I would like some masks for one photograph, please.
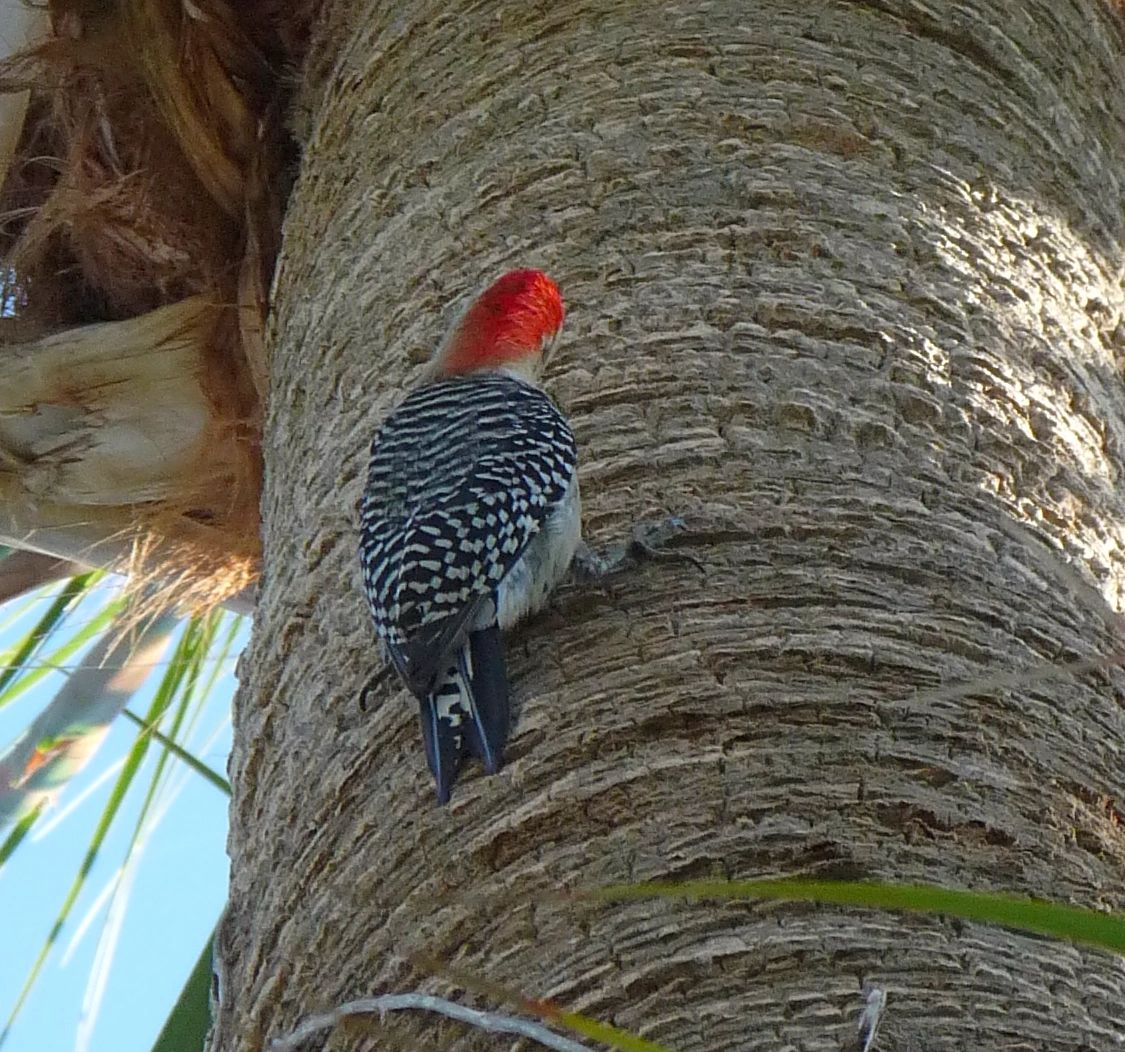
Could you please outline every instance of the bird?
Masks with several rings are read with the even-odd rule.
[[[557,284],[540,269],[519,269],[501,275],[472,302],[437,349],[417,385],[385,419],[374,436],[366,485],[360,505],[360,559],[364,588],[378,637],[394,670],[418,701],[422,738],[439,805],[447,803],[466,758],[477,758],[488,775],[500,771],[510,731],[510,696],[502,633],[541,608],[568,570],[582,540],[576,440],[567,419],[538,383],[539,373],[562,328],[566,310]]]

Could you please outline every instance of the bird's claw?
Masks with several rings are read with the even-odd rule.
[[[670,561],[687,560],[703,573],[703,564],[695,557],[684,552],[668,548],[668,542],[687,528],[684,519],[676,515],[663,520],[640,522],[634,525],[631,538],[628,542],[611,546],[603,553],[595,552],[583,543],[579,547],[574,559],[574,576],[580,581],[596,581],[645,561]]]

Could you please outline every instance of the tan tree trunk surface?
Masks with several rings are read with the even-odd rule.
[[[225,1000],[215,1048],[257,1050],[308,1014],[372,992],[451,988],[408,963],[418,952],[645,1033],[677,1050],[853,1048],[863,983],[881,985],[891,998],[879,1050],[1118,1050],[1124,1033],[1125,962],[975,924],[800,906],[635,904],[590,912],[545,898],[553,889],[656,878],[817,874],[1000,889],[1119,909],[1125,905],[1123,676],[1117,670],[939,695],[938,687],[1112,652],[1123,570],[1125,391],[1121,382],[1125,34],[1111,5],[1091,0],[808,2],[372,2],[329,5],[297,115],[306,148],[274,294],[262,599],[236,710],[231,907],[221,935]],[[356,506],[374,425],[400,397],[458,306],[506,267],[540,265],[559,279],[571,312],[547,382],[579,433],[587,536],[595,545],[622,538],[636,519],[683,513],[687,548],[705,564],[651,564],[603,589],[571,589],[508,645],[519,718],[503,774],[464,776],[449,808],[435,808],[412,700],[386,687],[365,714],[356,695],[379,661],[358,581]],[[336,1033],[330,1048],[512,1048],[512,1044],[427,1017],[405,1015]]]

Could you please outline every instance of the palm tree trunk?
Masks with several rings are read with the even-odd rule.
[[[1125,965],[1107,956],[974,925],[791,905],[713,906],[637,903],[592,913],[547,897],[555,889],[643,879],[804,874],[930,882],[1122,908],[1125,713],[1117,670],[1049,677],[1053,665],[1114,653],[1123,570],[1125,391],[1120,381],[1124,36],[1119,14],[1095,0],[835,3],[490,3],[330,4],[315,43],[296,120],[305,148],[274,291],[262,593],[236,713],[231,904],[220,938],[225,993],[215,1049],[257,1049],[305,1015],[372,992],[450,988],[411,964],[422,954],[642,1032],[679,1050],[851,1048],[866,982],[890,992],[880,1049],[1117,1049]],[[507,266],[542,266],[560,281],[571,313],[547,383],[579,433],[587,536],[595,545],[619,538],[637,519],[681,513],[691,563],[648,564],[606,589],[573,588],[508,644],[519,714],[506,770],[496,778],[466,776],[449,808],[434,808],[412,704],[390,686],[365,713],[356,695],[379,661],[358,585],[355,511],[373,426],[401,396],[459,304]],[[500,1048],[456,1024],[415,1016],[383,1024],[420,1047]],[[386,1047],[355,1028],[330,1047]],[[1018,685],[988,686],[988,676],[1031,669]]]

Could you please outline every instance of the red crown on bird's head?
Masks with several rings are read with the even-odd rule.
[[[439,372],[443,375],[457,375],[480,369],[513,365],[538,354],[555,338],[563,323],[565,311],[558,287],[553,280],[540,270],[522,269],[505,273],[483,292],[467,311],[452,334],[439,359]]]

